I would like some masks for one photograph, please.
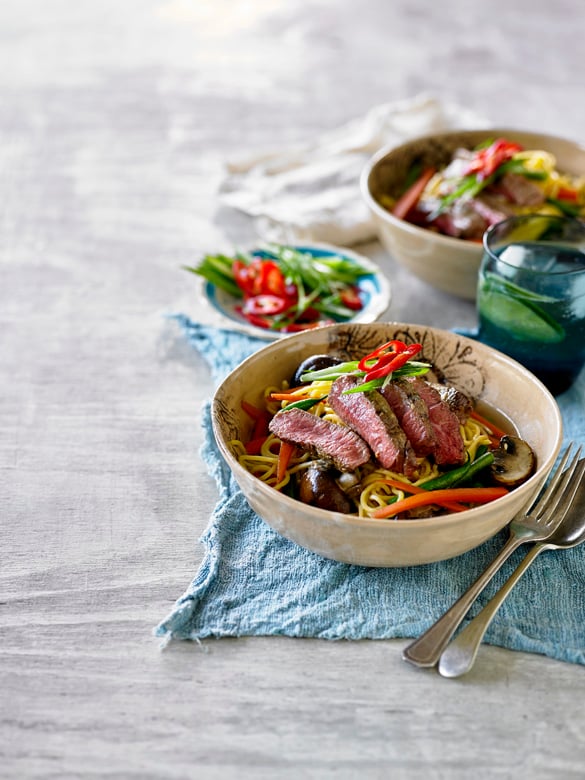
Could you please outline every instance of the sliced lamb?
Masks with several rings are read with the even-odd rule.
[[[459,420],[457,416],[442,399],[437,390],[431,385],[419,377],[413,377],[405,380],[409,382],[427,405],[430,420],[435,430],[437,441],[437,446],[434,452],[435,461],[438,465],[461,464],[465,461],[465,448],[463,439],[461,435]]]
[[[367,445],[360,436],[348,428],[322,419],[311,413],[297,408],[288,410],[284,409],[276,414],[272,419],[269,425],[270,431],[280,439],[294,444],[330,462],[341,471],[352,471],[370,460],[371,454]]]
[[[358,381],[353,377],[345,375],[334,381],[329,394],[329,403],[339,418],[364,439],[368,443],[376,458],[383,467],[403,473],[410,478],[416,476],[418,467],[414,451],[391,408],[385,398],[378,391],[362,392],[344,395],[344,391],[358,386]]]
[[[428,408],[423,400],[409,383],[401,379],[394,379],[383,388],[382,393],[396,416],[402,429],[409,440],[417,456],[424,457],[434,452],[436,445],[436,434],[430,419]]]

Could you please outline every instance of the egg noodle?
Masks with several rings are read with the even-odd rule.
[[[385,469],[370,462],[359,468],[354,473],[362,486],[357,513],[362,517],[371,517],[375,510],[386,505],[392,500],[405,498],[405,492],[387,484],[388,480],[403,482],[406,486],[421,486],[441,473],[434,461],[426,457],[418,458],[418,478],[411,482],[404,474]],[[296,473],[308,468],[320,459],[297,448],[281,482],[276,481],[280,440],[273,434],[269,434],[261,446],[258,454],[248,454],[244,442],[235,439],[229,443],[240,464],[252,474],[277,490],[284,490]],[[321,398],[329,393],[332,383],[328,381],[314,381],[295,390],[288,391],[288,383],[284,381],[281,387],[267,387],[264,392],[265,408],[271,416],[293,401],[296,394],[301,398]],[[479,447],[491,445],[490,430],[474,419],[469,418],[460,428],[469,462],[474,460]],[[326,398],[310,408],[310,412],[333,423],[345,425],[328,405]],[[271,393],[281,393],[285,391],[290,392],[291,401],[275,401],[270,399]]]

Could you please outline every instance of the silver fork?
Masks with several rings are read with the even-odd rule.
[[[585,540],[585,517],[582,500],[578,500],[556,529],[550,536],[534,545],[507,581],[478,614],[448,646],[441,655],[438,666],[440,674],[445,677],[458,677],[468,672],[473,665],[484,635],[496,613],[515,585],[539,554],[547,550],[566,549],[582,544]],[[585,469],[585,459],[581,459],[573,480],[582,488],[582,480]]]
[[[509,537],[506,544],[486,569],[461,597],[424,633],[405,648],[402,654],[403,659],[419,667],[431,667],[437,664],[442,653],[473,603],[477,597],[513,552],[521,545],[528,542],[536,542],[547,538],[555,529],[566,512],[577,489],[577,485],[572,486],[571,481],[577,467],[581,451],[579,447],[566,470],[563,469],[569,458],[572,446],[570,443],[554,475],[545,491],[527,512],[518,513],[509,526]]]

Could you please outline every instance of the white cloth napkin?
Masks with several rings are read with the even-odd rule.
[[[367,160],[383,146],[400,143],[416,136],[438,131],[486,127],[491,124],[464,107],[441,102],[430,96],[421,95],[414,98],[376,106],[366,114],[303,145],[227,163],[227,176],[220,185],[219,196],[222,203],[254,217],[257,234],[264,240],[285,243],[301,240],[314,241],[347,246],[375,238],[375,227],[360,193],[359,178]]]

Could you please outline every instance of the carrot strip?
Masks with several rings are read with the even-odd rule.
[[[372,517],[377,518],[385,518],[423,506],[440,503],[444,500],[476,504],[489,502],[508,494],[507,488],[491,487],[481,488],[449,488],[440,490],[417,493],[387,506],[374,510]]]
[[[284,401],[302,400],[307,399],[311,397],[308,392],[302,393],[296,393],[292,391],[286,391],[288,392],[271,393],[269,397],[271,401],[272,400],[286,400]]]
[[[398,218],[407,219],[408,215],[417,204],[426,186],[437,170],[431,167],[426,169],[419,177],[396,202],[391,212]]]
[[[277,483],[282,482],[286,476],[286,472],[296,450],[296,446],[288,442],[281,441],[277,464]]]
[[[389,485],[389,486],[408,493],[415,494],[427,493],[429,492],[422,487],[403,482],[400,480],[396,480],[387,478],[379,481],[382,483]],[[458,502],[452,501],[441,501],[440,505],[455,512],[466,510],[468,507]]]
[[[498,440],[506,435],[505,432],[489,420],[481,415],[475,410],[473,410],[470,415],[470,417],[491,431]]]

